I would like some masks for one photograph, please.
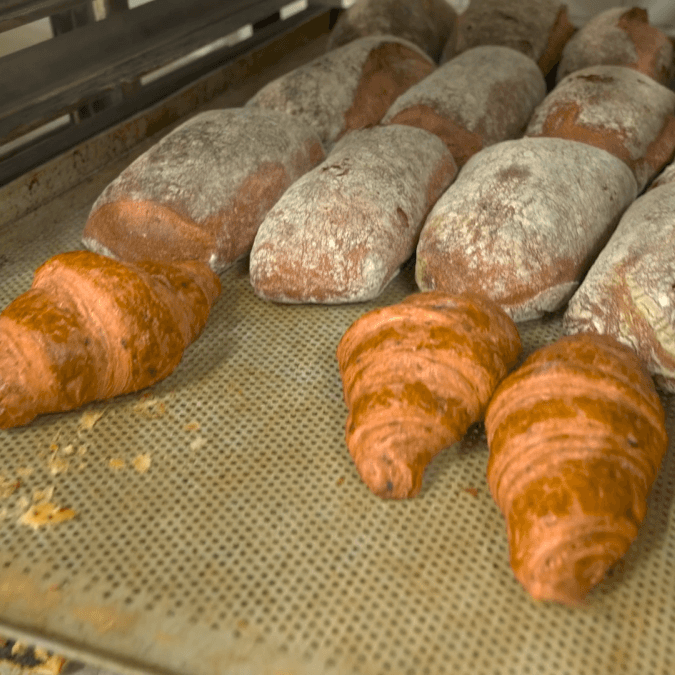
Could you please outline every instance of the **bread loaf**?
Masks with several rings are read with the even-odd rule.
[[[637,7],[627,9],[623,7],[614,7],[598,14],[582,27],[566,44],[558,67],[556,76],[559,81],[572,72],[594,65],[613,65],[630,67],[666,85],[671,76],[673,64],[673,45],[663,32],[649,24],[647,10]]]
[[[634,350],[662,387],[675,394],[675,258],[675,183],[671,182],[649,191],[634,202],[625,213],[615,231],[570,302],[564,317],[564,328],[567,333],[596,332],[611,335]]]
[[[491,396],[498,383],[514,365],[521,351],[520,339],[515,325],[499,308],[485,298],[470,295],[456,296],[433,292],[412,295],[396,305],[374,310],[360,317],[346,332],[338,345],[337,356],[349,415],[346,424],[346,439],[349,450],[362,479],[376,495],[387,498],[403,498],[415,496],[420,490],[425,467],[442,449],[460,440],[470,425],[480,420]]]
[[[532,59],[510,48],[498,46],[483,46],[469,49],[445,64],[401,95],[391,106],[381,123],[405,124],[419,127],[436,134],[445,142],[460,168],[477,151],[494,143],[522,135],[536,106],[541,102],[546,94],[546,86],[542,73]]]
[[[564,78],[547,96],[534,112],[525,134],[534,137],[545,136],[579,141],[606,150],[625,162],[633,171],[637,179],[639,192],[671,159],[675,151],[675,93],[644,74],[626,67],[598,65],[578,70]]]
[[[424,218],[433,204],[454,178],[456,169],[452,156],[439,138],[425,131],[407,126],[391,125],[351,132],[339,142],[323,163],[294,183],[265,218],[257,234],[250,257],[250,279],[256,293],[262,298],[283,302],[345,303],[372,299],[380,293],[414,251]]]
[[[410,41],[415,44],[433,59],[438,61],[444,48],[448,43],[448,51],[452,50],[457,38],[457,13],[446,0],[357,0],[353,5],[345,10],[339,17],[329,37],[328,48],[332,49],[362,37],[378,35],[393,35]]]
[[[218,273],[250,251],[256,231],[265,214],[292,182],[324,158],[324,152],[316,133],[283,113],[258,109],[229,109],[204,112],[183,123],[128,166],[103,192],[94,204],[84,229],[83,242],[89,249],[127,261],[192,259],[205,261]]]
[[[472,47],[483,45],[500,45],[518,50],[537,62],[543,73],[547,74],[558,62],[564,46],[574,32],[574,28],[569,20],[565,4],[556,0],[471,0],[467,9],[460,17],[456,52],[460,53]],[[453,54],[443,54],[442,61],[448,60]]]
[[[609,336],[588,334],[564,338],[537,351],[499,385],[487,409],[485,423],[490,453],[487,470],[488,486],[506,521],[511,565],[517,578],[534,599],[577,605],[629,548],[647,511],[646,500],[667,447],[664,410],[651,381],[635,354]]]
[[[35,273],[31,289],[11,302],[0,315],[0,429],[30,423],[38,414],[71,410],[91,401],[105,399],[145,388],[168,376],[178,365],[186,347],[201,334],[213,304],[220,293],[220,281],[206,264],[196,261],[167,264],[152,262],[127,265],[88,251],[76,251],[57,255],[45,262]]]
[[[417,249],[416,280],[421,290],[441,290],[449,293],[472,292],[484,294],[498,304],[516,321],[532,319],[560,308],[571,296],[616,225],[621,214],[636,196],[636,180],[625,164],[605,151],[580,143],[553,138],[525,138],[495,144],[473,156],[463,168],[454,184],[439,199],[426,220]]]
[[[246,106],[283,111],[316,130],[326,150],[330,150],[337,140],[348,131],[368,127],[378,123],[398,96],[436,69],[433,60],[411,42],[391,36],[376,36],[356,39],[305,64],[267,84],[250,99]]]

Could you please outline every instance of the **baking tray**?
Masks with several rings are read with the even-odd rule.
[[[532,601],[510,572],[504,522],[488,492],[485,475],[488,452],[482,427],[473,427],[463,441],[445,450],[428,467],[420,496],[408,501],[384,501],[372,495],[359,479],[344,444],[345,409],[334,348],[347,327],[366,310],[396,302],[415,290],[412,261],[375,302],[340,306],[283,306],[264,302],[253,296],[244,260],[220,276],[224,288],[204,332],[169,378],[148,390],[67,413],[44,416],[24,428],[0,432],[0,634],[44,645],[75,659],[128,674],[217,675],[385,675],[564,674],[604,675],[608,673],[671,675],[675,670],[675,533],[674,514],[675,472],[672,442],[650,497],[647,518],[628,554],[578,609]],[[92,203],[108,182],[154,142],[156,135],[102,166],[78,183],[0,228],[0,307],[29,287],[33,270],[53,253],[80,248],[80,235]],[[320,39],[283,58],[277,66],[210,101],[208,107],[238,105],[267,78],[321,51]],[[35,529],[20,522],[21,516],[40,499],[76,512],[70,521]],[[560,335],[560,316],[520,325],[526,354]],[[56,183],[74,160],[72,153],[38,175],[43,185]],[[670,436],[675,438],[675,408],[672,397],[663,395]],[[0,191],[0,200],[28,193],[27,181]]]

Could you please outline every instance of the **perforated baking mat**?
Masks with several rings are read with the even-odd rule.
[[[410,264],[375,303],[333,307],[273,305],[257,299],[251,291],[245,260],[222,275],[223,291],[204,332],[169,379],[148,390],[64,414],[43,416],[25,428],[0,432],[0,635],[38,642],[71,657],[123,673],[189,675],[601,675],[609,673],[663,675],[675,673],[675,464],[672,443],[649,499],[648,515],[631,550],[579,608],[573,609],[531,601],[510,572],[504,522],[490,497],[485,479],[488,450],[480,427],[435,458],[426,472],[421,494],[411,501],[384,501],[372,495],[359,479],[344,444],[345,409],[334,351],[342,334],[357,317],[376,306],[394,303],[416,290]],[[65,194],[0,230],[0,308],[29,287],[34,269],[54,253],[80,248],[80,235],[93,200],[153,138]],[[559,317],[520,326],[526,354],[560,335]],[[73,511],[71,520],[34,529],[20,520],[39,501]],[[671,438],[675,438],[675,400],[663,396]]]
[[[272,305],[255,298],[244,261],[222,275],[223,291],[202,337],[188,349],[175,374],[149,390],[63,414],[43,416],[25,428],[0,432],[0,633],[32,639],[79,658],[126,673],[273,675],[360,674],[374,675],[644,673],[672,675],[675,662],[675,534],[674,513],[675,463],[671,447],[651,495],[647,519],[627,556],[579,609],[532,602],[509,570],[504,521],[490,498],[484,477],[488,453],[483,432],[474,428],[465,440],[441,453],[427,470],[421,495],[410,501],[384,501],[372,495],[359,480],[342,438],[346,412],[334,353],[339,337],[358,316],[375,306],[393,303],[416,289],[410,264],[376,303],[336,307]],[[80,248],[79,237],[92,200],[120,168],[118,164],[0,234],[0,305],[29,288],[33,269],[55,252]],[[73,519],[37,530],[19,522],[32,503],[43,500],[75,512]],[[520,326],[527,352],[559,335],[559,319]],[[674,401],[664,397],[672,435]]]

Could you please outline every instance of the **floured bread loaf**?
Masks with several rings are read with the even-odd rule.
[[[323,159],[324,151],[317,135],[312,129],[282,113],[252,108],[208,111],[195,116],[174,130],[132,163],[103,192],[93,206],[83,233],[83,242],[88,248],[126,261],[191,259],[207,262],[214,271],[221,271],[250,251],[257,228],[267,212],[291,183]]]
[[[332,49],[362,37],[377,35],[393,35],[406,39],[415,44],[437,62],[446,44],[449,53],[455,48],[457,37],[457,13],[446,0],[358,0],[354,4],[343,12],[338,19],[329,37],[328,48]]]
[[[554,137],[579,141],[604,149],[621,159],[632,169],[637,179],[639,190],[670,161],[675,151],[675,92],[659,84],[651,78],[635,70],[620,66],[597,65],[578,70],[564,78],[547,96],[535,111],[524,135]]]
[[[433,204],[455,177],[456,167],[451,155],[440,139],[425,131],[400,124],[351,132],[338,143],[323,163],[294,183],[269,213],[259,229],[250,257],[250,279],[256,293],[264,299],[295,303],[343,303],[368,300],[376,297],[396,274],[400,266],[414,251],[424,218]]]
[[[446,63],[399,97],[384,116],[382,123],[405,124],[425,129],[439,136],[452,152],[458,167],[464,166],[468,158],[484,147],[522,135],[536,107],[546,96],[546,83],[540,70],[532,59],[511,48],[491,45],[472,48]]]
[[[613,230],[623,211],[635,198],[637,189],[634,177],[625,164],[607,152],[584,144],[560,139],[528,138],[499,143],[483,150],[468,161],[454,183],[440,198],[426,220],[417,249],[416,279],[420,289],[458,293],[468,291],[484,294],[498,304],[516,321],[533,319],[558,309],[569,299]]]
[[[574,27],[569,20],[565,4],[556,0],[471,0],[467,10],[463,13],[459,22],[457,45],[457,52],[461,53],[467,49],[481,45],[500,45],[513,48],[525,54],[537,62],[543,73],[547,74],[559,60],[564,46],[574,32]],[[447,60],[452,54],[443,54],[442,61]]]
[[[371,126],[379,122],[395,99],[402,93],[432,72],[436,67],[432,59],[411,42],[391,36],[359,38],[283,75],[265,86],[248,101],[247,106],[279,110],[294,116],[301,122],[315,129],[326,149],[330,150],[336,141],[348,131]]]
[[[675,163],[670,162],[664,169],[654,180],[650,186],[650,190],[660,186],[675,182]]]
[[[567,333],[594,332],[607,334],[632,347],[663,389],[675,392],[675,184],[671,182],[650,190],[634,202],[625,213],[615,231],[570,302],[564,317],[564,327]]]
[[[614,65],[630,67],[654,79],[661,84],[667,84],[672,72],[673,60],[673,45],[665,34],[657,28],[649,24],[647,10],[637,7],[627,9],[623,7],[615,7],[602,12],[594,17],[575,34],[565,46],[556,75],[558,81],[573,72],[594,65]]]

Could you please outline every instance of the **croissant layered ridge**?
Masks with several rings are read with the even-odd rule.
[[[512,567],[516,577],[534,598],[572,605],[579,604],[618,559],[626,553],[646,514],[648,496],[667,446],[664,411],[653,384],[635,353],[608,335],[581,334],[564,338],[537,351],[499,385],[486,413],[485,423],[490,451],[487,474],[491,494],[505,517]]]
[[[489,300],[469,294],[456,296],[433,291],[410,296],[400,303],[372,311],[362,316],[346,331],[336,351],[343,384],[345,402],[349,410],[346,426],[346,442],[361,478],[376,495],[388,498],[414,497],[420,490],[425,467],[442,449],[460,440],[470,426],[481,419],[494,389],[516,361],[522,348],[516,326],[505,313]]]

